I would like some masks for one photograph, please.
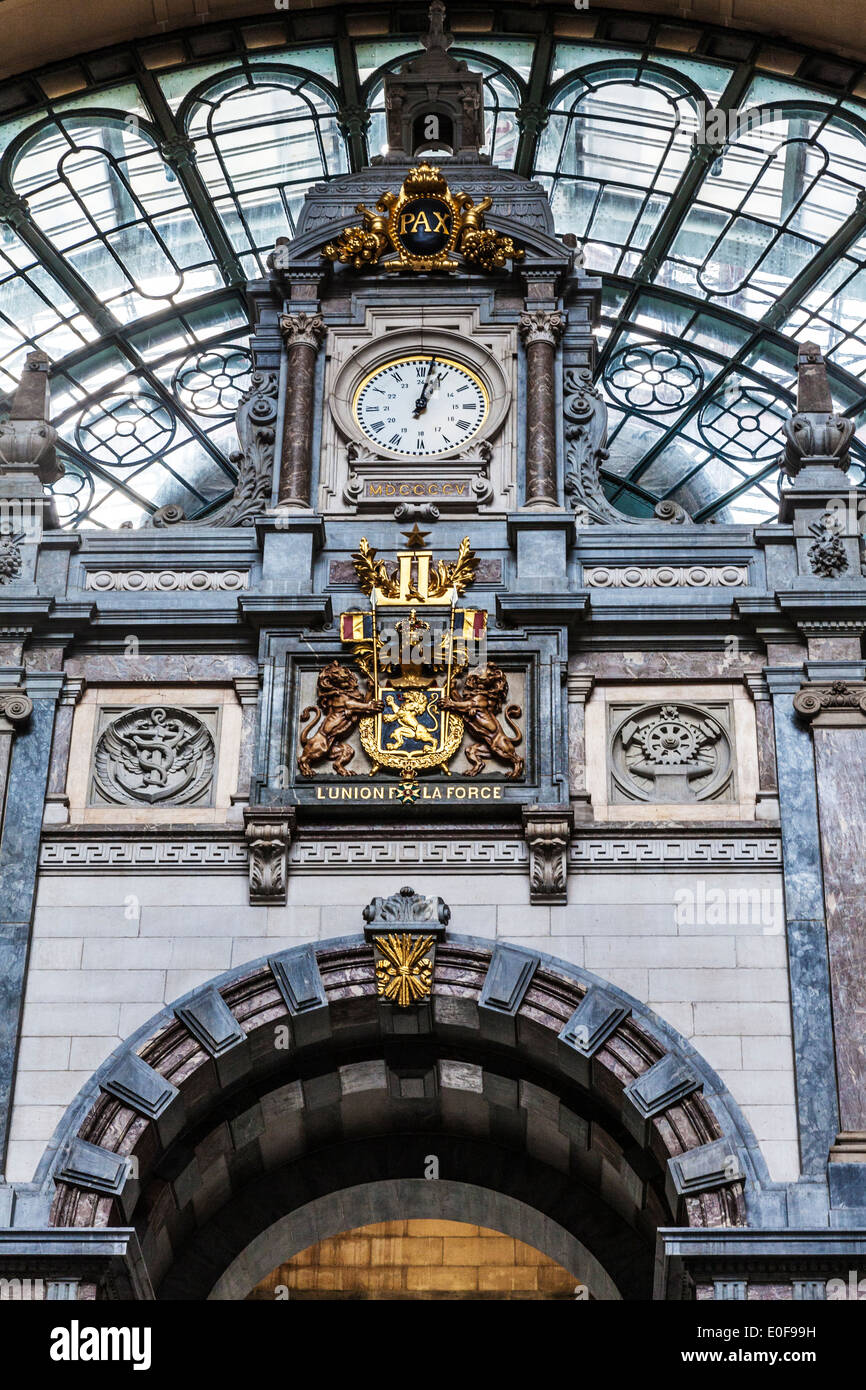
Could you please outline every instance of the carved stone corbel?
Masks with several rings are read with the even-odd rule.
[[[568,851],[574,820],[573,807],[557,804],[525,806],[523,810],[524,833],[529,849],[530,900],[533,905],[550,904],[564,904],[567,900],[567,877]]]
[[[245,834],[249,855],[249,889],[251,905],[280,906],[287,902],[288,854],[296,823],[294,808],[288,807],[248,807],[244,807]]]

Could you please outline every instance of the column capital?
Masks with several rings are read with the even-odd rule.
[[[11,732],[24,725],[32,713],[33,709],[33,702],[25,692],[18,688],[0,688],[0,731]]]
[[[804,683],[793,699],[794,710],[814,726],[830,727],[865,726],[866,722],[866,683],[837,680],[825,685],[811,682]]]
[[[562,311],[549,311],[540,309],[521,313],[518,323],[518,330],[526,347],[538,342],[544,342],[555,348],[565,329],[567,314]]]
[[[326,334],[326,323],[320,314],[310,314],[304,311],[293,314],[284,314],[280,316],[279,323],[280,332],[287,349],[297,345],[303,345],[310,348],[317,353]]]

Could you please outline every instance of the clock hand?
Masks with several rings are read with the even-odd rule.
[[[428,403],[427,391],[434,365],[436,365],[436,359],[434,355],[431,359],[427,375],[423,384],[420,396],[416,399],[413,417],[416,418],[425,410]]]

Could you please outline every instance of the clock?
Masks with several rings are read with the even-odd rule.
[[[402,355],[379,365],[360,383],[354,395],[352,411],[356,424],[368,439],[385,452],[418,459],[442,456],[462,448],[480,431],[490,413],[490,397],[487,387],[475,371],[453,358],[431,352]]]

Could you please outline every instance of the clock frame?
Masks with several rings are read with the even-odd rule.
[[[321,510],[390,511],[403,504],[429,504],[449,512],[474,513],[481,507],[508,511],[516,499],[518,425],[513,407],[517,388],[517,337],[515,325],[482,322],[479,306],[368,305],[354,324],[337,325],[328,332],[328,352],[322,388],[325,408],[321,438],[319,494]],[[482,425],[468,438],[457,441],[455,447],[421,455],[399,452],[375,441],[359,425],[353,406],[361,386],[382,368],[399,359],[435,356],[448,358],[473,375],[487,392],[488,407]]]
[[[444,458],[466,448],[483,429],[490,411],[490,393],[480,375],[464,362],[446,354],[431,351],[397,355],[372,369],[357,387],[352,404],[354,421],[373,447],[393,453],[407,463]]]

